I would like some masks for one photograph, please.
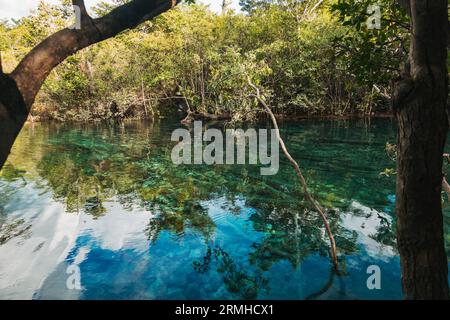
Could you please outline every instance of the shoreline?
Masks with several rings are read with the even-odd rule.
[[[359,114],[337,115],[299,115],[295,116],[285,115],[275,115],[279,121],[284,121],[317,120],[342,120],[365,119],[385,119],[394,118],[393,113],[380,113],[376,114],[369,115]],[[27,124],[34,123],[86,123],[113,122],[143,121],[156,121],[165,119],[172,118],[171,116],[161,116],[153,118],[131,118],[117,119],[113,118],[103,119],[90,119],[81,121],[73,120],[69,120],[63,121],[55,119],[39,119],[39,116],[29,116],[25,123]],[[207,122],[228,121],[226,120],[215,120],[203,119],[201,121]],[[262,115],[264,116],[259,117],[256,122],[262,121],[266,119],[266,115]],[[178,120],[182,123],[183,117]]]

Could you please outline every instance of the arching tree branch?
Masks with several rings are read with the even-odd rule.
[[[182,0],[134,0],[116,8],[103,17],[93,19],[88,14],[83,0],[72,0],[73,6],[78,6],[81,20],[80,28],[66,28],[50,36],[30,51],[12,73],[7,75],[0,72],[0,170],[3,165],[20,130],[24,124],[39,91],[46,78],[52,70],[69,56],[84,48],[112,37],[125,30],[134,28],[143,22],[155,17],[177,5]]]
[[[83,0],[73,0],[74,5],[78,5],[81,8],[82,18],[81,30],[66,28],[54,34],[46,39],[32,50],[19,64],[11,75],[22,93],[28,109],[30,109],[38,92],[49,73],[59,64],[69,56],[86,47],[112,37],[125,30],[133,28],[145,21],[151,19],[172,8],[172,0],[134,0],[113,10],[108,14],[103,17],[96,19],[91,19],[87,13]]]

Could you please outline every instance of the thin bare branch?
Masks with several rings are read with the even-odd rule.
[[[325,0],[320,0],[311,8],[313,9],[309,10],[308,14],[310,14],[314,12],[323,2]]]
[[[253,95],[265,109],[265,110],[270,117],[272,121],[274,127],[276,131],[276,135],[284,154],[293,166],[302,186],[304,194],[307,200],[311,203],[314,208],[319,214],[323,222],[330,241],[331,253],[332,261],[334,266],[337,271],[338,269],[338,265],[336,243],[329,224],[328,220],[324,211],[320,204],[315,200],[309,191],[307,183],[298,164],[294,158],[290,154],[280,134],[278,124],[275,116],[270,108],[267,103],[263,100],[261,95],[260,90],[256,85],[252,83],[250,78],[248,76],[248,83],[255,91],[257,95]]]

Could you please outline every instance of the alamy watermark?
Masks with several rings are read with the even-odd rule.
[[[370,274],[366,282],[366,285],[369,290],[380,290],[381,288],[381,270],[379,266],[377,265],[370,265],[367,269],[367,274]]]
[[[70,264],[66,270],[66,273],[69,275],[66,281],[66,285],[67,289],[72,290],[80,290],[82,289],[81,284],[81,272],[80,267],[76,264]]]
[[[203,132],[202,121],[195,121],[193,128],[193,137],[189,130],[180,128],[173,131],[171,140],[179,143],[172,148],[171,158],[174,164],[196,164],[219,165],[246,164],[247,157],[246,153],[248,144],[248,163],[253,165],[260,164],[268,167],[262,167],[260,170],[261,175],[274,175],[278,173],[279,167],[279,143],[276,129],[271,129],[269,139],[267,129],[262,129],[256,130],[251,128],[245,131],[242,129],[227,129],[225,135],[225,141],[221,130],[212,128],[208,129]],[[208,143],[204,148],[204,142]],[[269,144],[270,146],[270,155],[269,152]]]
[[[73,7],[75,15],[75,23],[67,28],[74,30],[80,30],[81,28],[81,17],[82,15],[80,6],[76,5],[73,5]]]
[[[366,22],[367,28],[370,29],[381,29],[381,10],[380,5],[376,4],[372,4],[374,5],[369,5],[367,8],[367,13],[369,16]]]

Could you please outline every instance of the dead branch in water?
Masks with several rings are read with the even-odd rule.
[[[273,125],[276,130],[276,135],[282,149],[284,153],[287,158],[291,163],[294,168],[297,175],[300,181],[306,198],[312,205],[319,214],[324,224],[327,233],[330,240],[330,245],[331,255],[334,266],[337,271],[338,265],[336,245],[335,240],[333,235],[327,218],[322,207],[320,205],[313,197],[309,191],[308,186],[300,168],[297,162],[293,158],[288,151],[283,139],[280,134],[279,129],[276,118],[267,103],[262,99],[259,88],[251,82],[250,78],[248,76],[248,82],[251,87],[256,91],[256,95],[251,95],[256,98],[265,109],[265,110],[269,115],[272,121]]]

